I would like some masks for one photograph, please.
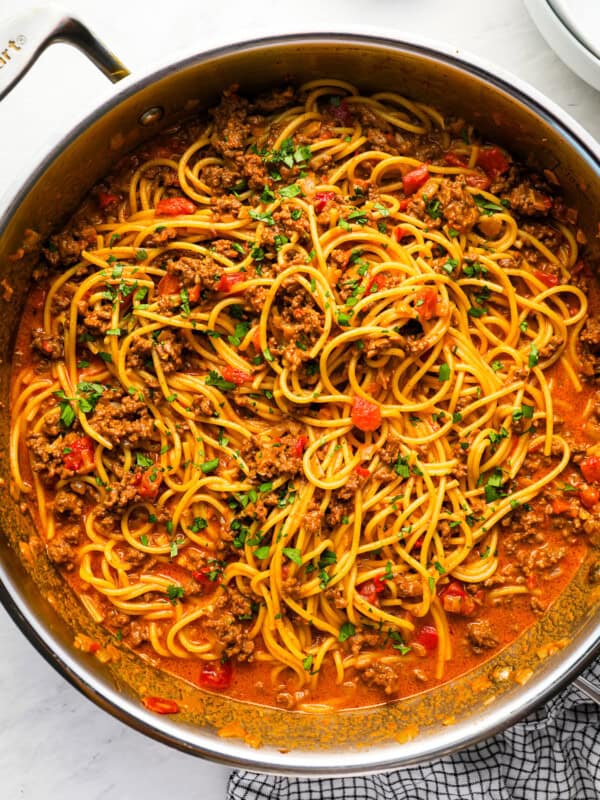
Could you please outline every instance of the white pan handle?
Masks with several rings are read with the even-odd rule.
[[[64,42],[76,47],[80,50],[114,83],[127,76],[129,72],[120,60],[104,46],[83,23],[58,6],[51,5],[46,7],[30,9],[10,19],[0,22],[0,101],[26,73],[38,57],[47,47],[56,42]]]

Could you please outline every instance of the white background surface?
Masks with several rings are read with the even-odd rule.
[[[307,0],[301,2],[257,0],[220,0],[215,4],[200,0],[175,0],[153,5],[147,0],[72,0],[70,6],[123,60],[134,74],[164,59],[230,41],[271,33],[298,30],[356,30],[377,25],[386,35],[416,35],[451,44],[459,52],[470,51],[520,76],[560,104],[596,137],[600,139],[600,94],[577,78],[552,53],[536,31],[520,0]],[[216,800],[225,796],[228,770],[173,751],[130,730],[85,700],[43,661],[0,608],[0,800],[30,800],[171,800]],[[27,166],[57,131],[68,126],[111,93],[111,86],[79,53],[57,45],[44,55],[26,78],[0,106],[0,195],[27,175]],[[9,17],[29,3],[25,0],[0,0],[0,18]],[[7,197],[0,201],[0,214]]]

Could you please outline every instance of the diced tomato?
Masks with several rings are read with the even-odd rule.
[[[308,437],[304,435],[300,435],[294,444],[293,449],[293,455],[297,458],[301,458],[305,450],[308,443]]]
[[[589,486],[585,486],[580,489],[578,494],[582,504],[588,509],[592,509],[600,500],[600,492],[596,489]]]
[[[337,106],[333,105],[330,108],[332,116],[337,123],[345,127],[351,127],[354,123],[354,116],[345,99],[343,99]]]
[[[438,294],[436,289],[431,287],[427,287],[418,291],[416,297],[415,305],[420,321],[427,321],[438,315],[436,312],[438,300]]]
[[[316,192],[313,199],[313,204],[317,213],[321,213],[327,205],[327,204],[333,200],[335,196],[335,192],[332,191]]]
[[[215,587],[220,584],[222,576],[220,572],[217,572],[213,581],[210,576],[215,571],[210,565],[206,565],[197,570],[192,573],[192,577],[200,584],[205,587]]]
[[[136,474],[140,476],[138,480],[134,479],[134,483],[138,485],[138,493],[142,499],[149,500],[153,500],[157,497],[162,480],[162,473],[157,467],[153,466],[141,473]]]
[[[141,698],[143,705],[149,710],[159,714],[174,714],[180,711],[179,705],[176,701],[159,697],[151,696]]]
[[[401,242],[405,238],[412,235],[410,231],[405,228],[399,226],[394,229],[394,236],[397,242]]]
[[[181,284],[178,277],[173,273],[167,272],[159,281],[157,289],[160,296],[166,296],[180,293],[181,289]]]
[[[200,284],[196,284],[188,289],[188,299],[190,303],[196,303],[200,300],[201,289]]]
[[[555,515],[565,514],[567,516],[572,517],[577,516],[577,508],[573,505],[567,500],[563,498],[556,498],[551,501],[552,510]]]
[[[356,395],[353,399],[351,417],[353,425],[363,431],[374,431],[381,425],[381,411],[379,405]]]
[[[545,285],[550,288],[556,286],[558,283],[558,276],[554,274],[544,272],[540,270],[535,270],[534,273],[535,277],[539,279]]]
[[[432,651],[436,649],[438,645],[439,637],[437,630],[434,626],[423,626],[415,639],[415,642],[421,645],[428,651]]]
[[[509,167],[509,162],[504,153],[500,148],[494,146],[492,147],[485,147],[480,149],[477,158],[477,166],[481,167],[489,177],[493,179],[507,171]]]
[[[89,471],[94,465],[94,445],[92,440],[89,436],[85,435],[71,440],[65,441],[65,448],[70,451],[63,453],[63,462],[66,469],[76,472],[82,472]]]
[[[121,199],[116,194],[100,190],[97,195],[97,199],[99,207],[103,210],[109,205]]]
[[[246,279],[245,273],[225,273],[220,278],[215,288],[219,292],[226,293],[230,293],[236,285]]]
[[[224,366],[221,371],[221,373],[224,379],[239,386],[252,381],[252,374],[244,370],[228,366]]]
[[[385,288],[386,284],[385,276],[378,274],[373,276],[367,285],[365,293],[367,297],[371,294],[380,291]]]
[[[600,457],[592,455],[585,458],[583,460],[580,464],[581,471],[587,482],[600,482]]]
[[[360,477],[364,478],[368,478],[371,474],[368,468],[361,466],[363,465],[359,465],[355,467],[355,471]]]
[[[426,183],[430,175],[429,170],[426,164],[424,164],[406,173],[403,177],[402,181],[405,194],[410,195],[414,193]]]
[[[457,581],[453,581],[440,592],[440,597],[444,610],[450,613],[458,614],[464,616],[470,616],[476,611],[476,605],[475,601],[471,595],[467,594],[462,584]]]
[[[195,213],[196,209],[195,204],[188,199],[183,197],[162,198],[158,203],[155,210],[155,214],[159,216],[167,216],[190,215]]]
[[[233,670],[231,662],[227,661],[223,663],[219,661],[207,662],[202,668],[200,672],[199,681],[200,685],[207,689],[220,690],[228,688],[232,681],[233,677]]]
[[[473,173],[465,175],[465,181],[467,185],[473,188],[479,188],[477,189],[487,190],[491,184],[491,180],[483,173]]]
[[[378,604],[378,595],[382,593],[385,589],[385,584],[377,577],[359,585],[357,588],[358,592],[369,604],[377,606]]]
[[[465,157],[453,152],[449,152],[443,155],[444,163],[450,166],[461,167],[466,167],[467,163],[468,163]]]
[[[410,200],[407,198],[405,198],[399,201],[399,210],[403,212],[407,210]]]

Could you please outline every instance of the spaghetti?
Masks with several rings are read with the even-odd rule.
[[[571,432],[556,422],[554,403],[557,374],[581,397],[588,397],[577,342],[587,317],[587,295],[570,280],[579,252],[572,226],[548,218],[553,198],[527,182],[528,209],[514,193],[516,167],[504,150],[478,144],[471,129],[428,106],[386,91],[367,97],[343,81],[321,80],[258,100],[254,106],[230,92],[209,120],[181,129],[131,160],[116,177],[94,191],[66,239],[52,238],[46,257],[63,268],[31,297],[36,358],[25,358],[13,381],[11,458],[15,491],[29,500],[49,549],[93,617],[146,656],[183,675],[197,664],[196,682],[226,692],[236,680],[232,664],[265,679],[256,690],[264,701],[321,709],[323,681],[348,688],[359,674],[378,697],[402,695],[402,676],[433,662],[423,681],[441,681],[454,656],[452,629],[482,617],[469,635],[476,654],[503,644],[485,623],[498,603],[529,601],[537,592],[521,571],[501,571],[503,522],[527,510],[573,472]],[[546,226],[526,223],[542,215]]]

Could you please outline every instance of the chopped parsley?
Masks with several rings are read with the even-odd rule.
[[[167,594],[170,601],[173,605],[176,605],[178,601],[183,599],[185,594],[184,587],[173,584],[169,584],[167,587]]]
[[[339,632],[338,639],[339,642],[344,642],[349,638],[355,635],[355,626],[350,622],[345,622],[341,627]]]
[[[219,463],[219,457],[214,459],[210,460],[200,464],[200,470],[205,474],[209,474],[213,472],[218,467]]]
[[[283,548],[283,554],[289,559],[299,566],[303,565],[302,564],[302,560],[301,551],[297,548],[285,547],[287,548]]]
[[[438,380],[441,382],[447,382],[450,378],[451,372],[450,367],[446,362],[440,365],[438,373]]]
[[[219,373],[214,370],[211,370],[205,380],[205,384],[210,386],[214,386],[222,391],[227,391],[232,390],[236,388],[236,384],[223,378]]]

